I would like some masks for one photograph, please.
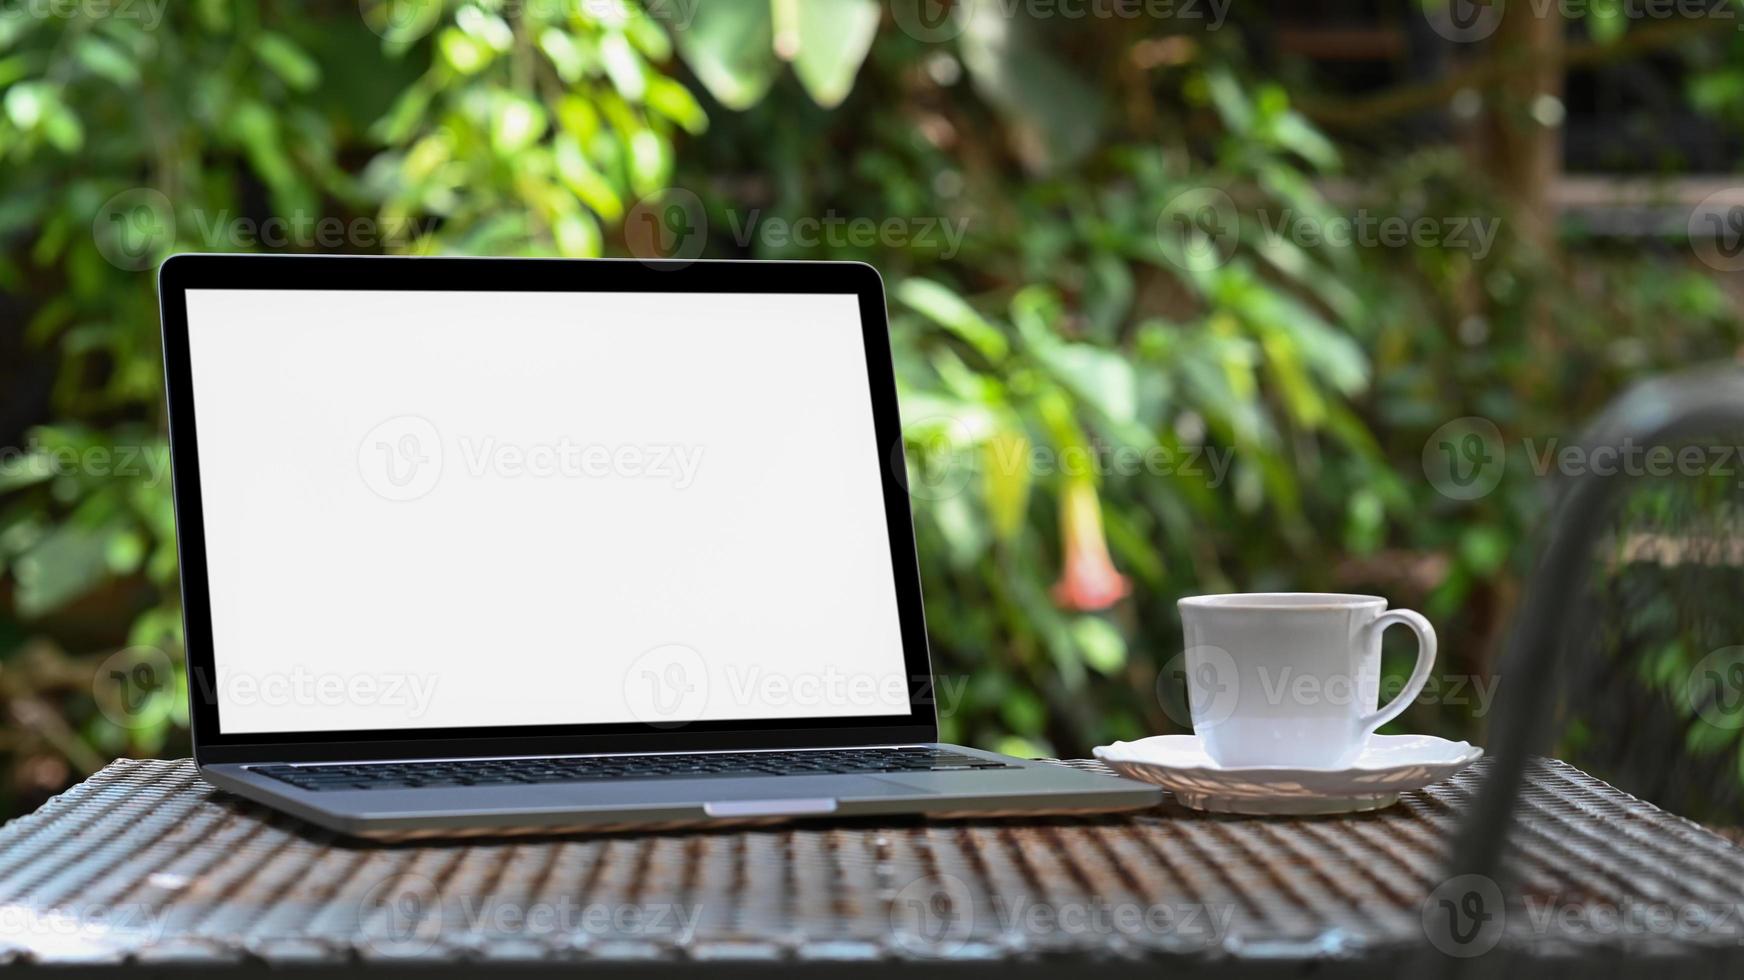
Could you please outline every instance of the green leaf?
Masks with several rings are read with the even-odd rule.
[[[1033,476],[1030,441],[1020,429],[1006,428],[995,433],[983,444],[982,487],[994,533],[1002,541],[1009,542],[1016,538],[1024,523]]]
[[[773,18],[769,4],[763,0],[734,0],[730,2],[698,3],[689,28],[677,33],[679,53],[711,94],[729,109],[744,109],[756,103],[766,93],[781,67],[773,48]]]
[[[676,123],[689,133],[698,134],[706,130],[708,121],[705,111],[685,86],[663,75],[651,74],[648,80],[646,99],[648,107],[668,119]]]
[[[1627,28],[1627,19],[1622,4],[1598,3],[1591,5],[1586,18],[1588,28],[1594,40],[1600,44],[1610,44],[1622,36]]]
[[[558,176],[577,198],[607,221],[616,223],[625,211],[622,198],[611,184],[586,158],[577,139],[568,133],[563,133],[554,141],[554,157]]]
[[[1014,689],[1006,692],[999,702],[1000,716],[1014,732],[1026,735],[1039,734],[1045,729],[1048,714],[1045,702],[1031,692],[1021,689]]]
[[[960,40],[963,62],[979,91],[1011,125],[1013,149],[1033,172],[1052,173],[1084,157],[1097,143],[1103,110],[1100,94],[1051,53],[1041,39],[1046,33],[1031,21],[1005,16],[996,8],[1000,0],[970,0],[979,4]]]
[[[645,69],[640,57],[622,33],[607,33],[600,41],[600,51],[603,65],[608,76],[619,93],[630,102],[639,103],[643,100],[646,90]]]
[[[512,156],[537,142],[546,132],[548,118],[544,107],[534,100],[505,93],[497,100],[491,121],[491,138],[493,147],[503,156]]]
[[[586,72],[587,60],[580,47],[569,33],[557,27],[548,27],[539,35],[539,47],[548,57],[564,82],[573,85],[581,81]]]
[[[669,181],[674,163],[670,144],[652,131],[642,130],[632,134],[629,142],[631,175],[633,188],[638,195],[644,196],[661,190]]]
[[[78,61],[94,74],[110,81],[119,86],[133,86],[139,83],[139,72],[133,60],[113,43],[95,34],[82,34],[74,47],[74,54]]]
[[[59,95],[52,86],[41,82],[28,82],[15,85],[5,92],[4,106],[7,117],[22,130],[33,130],[53,106],[59,104]]]
[[[1112,421],[1131,422],[1137,415],[1137,379],[1133,364],[1119,353],[1086,344],[1058,344],[1049,348],[1042,356],[1060,380]]]
[[[64,153],[71,154],[77,152],[84,144],[84,129],[79,120],[69,108],[57,103],[51,107],[42,124],[42,130],[49,143]]]
[[[1701,756],[1711,755],[1725,748],[1740,744],[1740,734],[1738,730],[1712,724],[1702,717],[1692,721],[1686,732],[1685,747],[1692,755]]]
[[[1006,356],[1009,346],[1005,336],[957,295],[939,283],[921,278],[910,278],[900,283],[894,292],[898,300],[961,338],[991,360],[1001,360]]]
[[[1489,576],[1497,572],[1508,559],[1512,543],[1509,535],[1500,527],[1479,524],[1467,527],[1460,537],[1459,548],[1461,557],[1470,568],[1480,576]]]
[[[254,39],[254,51],[261,61],[293,89],[299,91],[310,91],[319,84],[321,77],[320,68],[314,60],[292,41],[279,33],[263,32]]]
[[[1076,619],[1071,628],[1074,643],[1088,666],[1106,675],[1115,675],[1124,667],[1127,659],[1127,648],[1124,638],[1116,627],[1101,616],[1081,616]]]
[[[438,37],[438,46],[444,61],[457,72],[463,75],[475,74],[487,66],[494,57],[494,53],[488,45],[453,27],[443,30]]]
[[[105,579],[108,575],[106,533],[71,525],[64,525],[57,528],[15,563],[13,567],[18,582],[15,600],[19,613],[26,617],[35,617],[58,609],[85,594]]]
[[[560,216],[554,224],[553,232],[560,254],[569,257],[596,257],[601,254],[602,239],[599,227],[592,217],[583,213],[570,213]]]
[[[797,50],[790,55],[796,75],[816,103],[826,108],[838,105],[852,89],[854,80],[869,50],[879,22],[880,8],[876,0],[797,0],[796,33]]]

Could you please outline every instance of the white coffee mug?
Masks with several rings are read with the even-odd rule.
[[[1185,669],[1193,728],[1213,761],[1227,767],[1343,768],[1354,761],[1378,727],[1400,714],[1423,691],[1436,657],[1436,635],[1430,623],[1416,611],[1386,609],[1387,601],[1378,596],[1322,593],[1253,593],[1197,596],[1178,600],[1186,644]],[[1384,708],[1378,708],[1382,631],[1398,623],[1410,627],[1419,639],[1417,664],[1401,692]]]

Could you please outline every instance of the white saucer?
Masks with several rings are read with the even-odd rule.
[[[1169,789],[1181,804],[1205,811],[1247,814],[1328,814],[1381,809],[1397,801],[1400,794],[1436,783],[1473,763],[1483,755],[1482,748],[1425,735],[1373,735],[1355,763],[1343,769],[1308,769],[1288,767],[1221,768],[1208,757],[1198,736],[1181,734],[1156,736],[1094,748],[1094,755],[1120,774]]]

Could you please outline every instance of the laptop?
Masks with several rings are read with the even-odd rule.
[[[1157,803],[1157,788],[1120,778],[938,742],[937,712],[953,710],[962,680],[931,675],[881,278],[870,266],[854,263],[174,255],[159,273],[195,762],[210,784],[345,834],[379,839],[644,828],[895,814],[950,816],[1119,810]]]

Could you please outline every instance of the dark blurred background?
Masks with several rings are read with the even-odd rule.
[[[1392,728],[1481,740],[1498,685],[1495,659],[1557,482],[1595,463],[1565,452],[1586,418],[1633,380],[1689,364],[1738,359],[1744,239],[1744,9],[1734,3],[1108,0],[402,0],[312,2],[25,0],[0,6],[0,815],[28,810],[116,755],[186,754],[186,708],[153,271],[175,250],[674,257],[842,258],[873,262],[887,280],[936,667],[957,692],[940,703],[945,738],[1020,754],[1085,755],[1094,744],[1184,727],[1176,597],[1223,590],[1366,590],[1427,612],[1442,634],[1441,676]],[[1643,447],[1637,491],[1594,555],[1599,613],[1560,694],[1560,754],[1650,800],[1710,823],[1744,824],[1744,643],[1738,505],[1744,432],[1691,447]],[[1695,450],[1689,466],[1653,467],[1652,450]],[[1411,651],[1388,657],[1397,682]]]

